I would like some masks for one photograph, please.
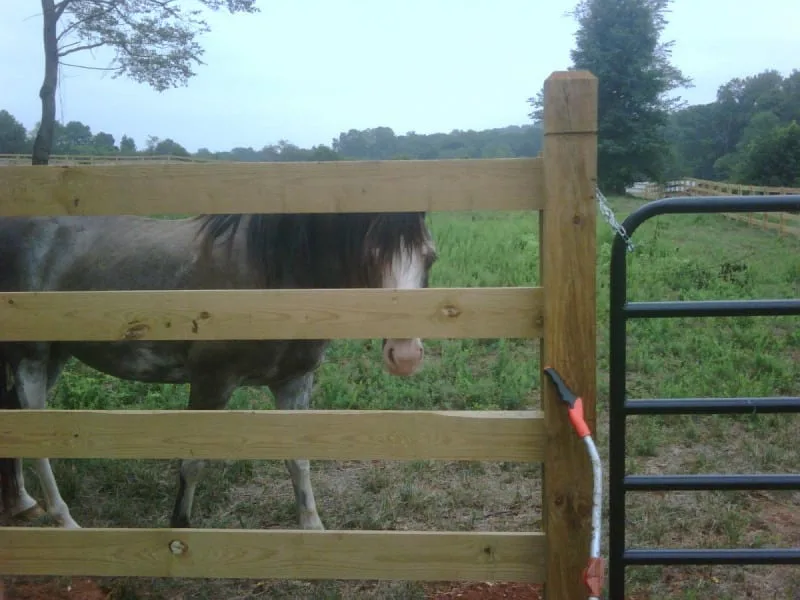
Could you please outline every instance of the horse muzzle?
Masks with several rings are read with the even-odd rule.
[[[421,341],[418,337],[413,339],[391,339],[383,341],[383,354],[385,367],[390,374],[397,376],[409,376],[414,374],[419,371],[423,363],[424,349]]]

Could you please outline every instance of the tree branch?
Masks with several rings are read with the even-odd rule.
[[[95,42],[97,43],[88,44],[80,46],[73,47],[68,49],[62,49],[58,55],[60,58],[79,51],[88,50],[99,47],[105,44],[102,42]]]
[[[70,67],[83,69],[87,70],[108,71],[118,71],[122,69],[119,67],[96,67],[92,66],[82,65],[67,63],[60,61],[59,62],[60,65]]]
[[[58,36],[59,41],[71,31],[77,28],[81,25],[104,16],[114,9],[114,5],[110,4],[102,13],[90,13],[87,17],[75,20],[69,23],[61,32]]]
[[[62,0],[54,5],[55,11],[55,17],[57,21],[60,18],[67,7],[73,0]]]

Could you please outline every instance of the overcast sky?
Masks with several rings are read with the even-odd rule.
[[[302,146],[325,143],[347,130],[389,125],[399,134],[487,128],[529,123],[526,99],[536,93],[549,73],[569,67],[576,23],[565,14],[577,0],[258,0],[263,12],[256,15],[212,15],[212,31],[203,38],[206,66],[201,66],[188,87],[157,93],[145,86],[92,71],[63,67],[56,114],[59,121],[79,120],[115,136],[130,135],[142,147],[149,135],[174,139],[192,151],[203,146],[222,151],[237,146],[261,147],[283,138]],[[675,0],[665,38],[675,40],[674,63],[695,81],[695,88],[680,92],[692,104],[713,101],[717,88],[732,78],[774,68],[785,74],[800,66],[800,0]],[[40,6],[39,0],[0,0],[0,109],[6,109],[31,129],[39,118],[38,92],[43,70]],[[109,54],[77,54],[69,57],[96,66],[107,66]]]

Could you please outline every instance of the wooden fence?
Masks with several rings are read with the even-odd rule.
[[[113,154],[103,155],[61,155],[55,154],[49,156],[49,165],[54,166],[99,165],[124,165],[132,163],[157,162],[205,163],[211,161],[194,157],[171,155],[146,155],[142,154],[132,155]],[[31,161],[31,154],[0,154],[0,166],[10,166],[29,165]]]
[[[654,200],[659,198],[681,196],[721,196],[730,195],[735,196],[800,194],[800,188],[759,186],[740,184],[735,184],[692,178],[687,178],[659,184],[648,182],[639,182],[627,190],[628,194],[648,200]],[[800,214],[787,212],[775,213],[756,213],[745,214],[723,213],[726,218],[746,223],[751,226],[771,231],[778,232],[779,236],[790,235],[800,237]]]
[[[136,321],[138,339],[323,338],[421,337],[426,338],[541,338],[543,363],[555,366],[586,401],[587,421],[594,429],[596,385],[596,294],[595,213],[597,80],[588,72],[556,72],[546,80],[545,143],[540,157],[516,159],[307,163],[148,164],[54,168],[15,166],[0,169],[0,215],[400,211],[540,211],[541,286],[528,288],[438,288],[418,290],[296,290],[0,293],[0,337],[5,340],[116,340],[129,336],[129,323]],[[224,459],[418,459],[544,462],[543,531],[513,532],[334,531],[257,530],[0,528],[0,574],[234,578],[446,580],[544,582],[548,599],[574,599],[585,593],[580,577],[588,557],[592,487],[591,467],[583,445],[571,429],[564,406],[543,378],[541,411],[225,411],[213,414],[189,411],[1,411],[0,416],[0,456],[87,458],[179,458],[188,456]],[[190,324],[200,311],[209,316],[199,331]]]

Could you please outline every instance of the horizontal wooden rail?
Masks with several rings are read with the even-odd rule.
[[[0,216],[64,215],[266,213],[391,212],[474,210],[539,210],[544,206],[542,163],[540,158],[511,159],[405,160],[304,163],[259,163],[143,164],[71,167],[11,166],[0,169]]]
[[[51,341],[309,339],[431,338],[536,338],[540,336],[543,319],[543,288],[501,288],[432,288],[408,290],[372,289],[326,290],[245,290],[22,292],[0,293],[0,341]]]
[[[751,213],[747,214],[731,213],[723,213],[726,218],[746,223],[753,227],[765,230],[775,231],[782,235],[787,234],[800,237],[800,215],[793,215],[790,213]],[[793,224],[796,222],[797,226],[792,227],[786,223]],[[777,218],[777,222],[770,219]]]
[[[56,575],[212,578],[458,581],[519,581],[541,583],[544,579],[544,533],[373,531],[202,530],[196,529],[85,529],[75,530],[9,527],[0,529],[0,573],[8,575]]]
[[[155,162],[209,163],[217,160],[212,158],[205,158],[167,154],[123,154],[116,153],[112,154],[77,155],[73,154],[49,154],[48,165],[56,165],[86,163],[93,164],[98,163]],[[6,164],[31,166],[31,154],[0,154],[0,165]]]
[[[0,410],[0,456],[65,458],[156,459],[183,458],[234,459],[274,459],[297,458],[343,460],[471,460],[525,462],[540,462],[544,457],[545,434],[542,414],[538,411],[359,411],[329,410],[280,411],[276,410],[249,411],[39,410]]]

